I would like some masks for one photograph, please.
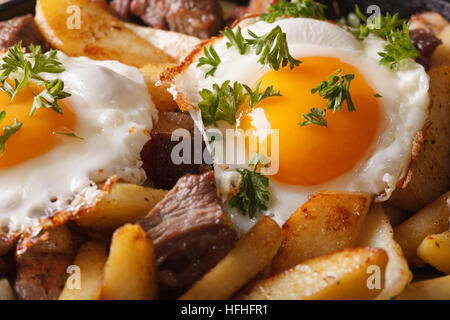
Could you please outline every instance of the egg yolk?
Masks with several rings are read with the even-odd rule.
[[[271,97],[263,100],[252,108],[248,107],[248,102],[243,104],[238,115],[237,128],[244,130],[253,129],[257,132],[269,126],[271,130],[278,129],[279,137],[279,171],[271,178],[287,184],[307,186],[320,184],[331,180],[351,170],[359,162],[367,157],[380,129],[381,121],[381,112],[378,98],[374,97],[376,93],[368,84],[357,68],[335,58],[325,57],[308,57],[300,59],[304,62],[292,70],[288,67],[275,71],[269,71],[256,83],[261,82],[260,91],[271,85],[276,91],[280,91],[282,97]],[[311,89],[317,86],[340,68],[343,70],[341,75],[354,74],[355,78],[351,81],[350,92],[357,112],[348,112],[346,101],[340,111],[327,110],[326,117],[328,127],[313,125],[301,127],[297,124],[305,122],[302,115],[310,113],[310,109],[314,107],[322,109],[326,108],[329,102],[317,94],[311,94]],[[271,144],[270,137],[257,137],[261,140],[267,139],[268,148],[270,152]]]
[[[7,168],[21,163],[39,156],[51,150],[64,141],[65,137],[54,133],[55,132],[73,132],[76,124],[76,117],[70,106],[66,100],[57,100],[65,114],[60,114],[51,109],[40,108],[35,111],[34,115],[30,117],[29,114],[32,107],[34,97],[45,89],[32,84],[27,87],[19,91],[12,102],[9,96],[1,90],[0,95],[0,111],[5,110],[7,115],[0,125],[0,135],[3,135],[3,127],[13,125],[15,117],[19,121],[23,123],[22,128],[8,139],[5,145],[5,151],[0,156],[0,168]]]

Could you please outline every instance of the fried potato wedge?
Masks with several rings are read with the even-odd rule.
[[[373,299],[379,295],[383,287],[385,270],[388,260],[388,256],[384,250],[371,248],[351,248],[308,260],[292,268],[256,284],[247,295],[238,297],[251,300],[295,300],[310,299],[314,300],[339,299]]]
[[[395,299],[400,300],[450,300],[450,275],[441,277],[417,282],[412,284],[403,292]]]
[[[148,188],[132,184],[118,183],[112,187],[110,192],[100,202],[95,209],[78,219],[77,224],[82,227],[90,228],[98,230],[113,230],[127,223],[134,223],[145,215],[161,200],[165,197],[167,191],[163,190]]]
[[[71,287],[71,282],[67,280],[64,288],[59,297],[59,300],[99,300],[101,293],[101,288],[103,277],[105,264],[107,259],[105,244],[98,242],[86,242],[80,249],[75,259],[74,264],[75,266],[79,267],[80,287],[76,288]]]
[[[280,249],[272,263],[272,275],[288,269],[310,258],[330,253],[340,249],[352,247],[358,235],[362,223],[372,200],[368,194],[356,193],[328,192],[318,193],[296,211],[286,222],[283,227],[284,240]]]
[[[149,300],[157,298],[156,264],[154,252],[153,242],[139,225],[128,224],[115,231],[113,236],[109,255],[105,267],[101,294],[101,298],[107,300]]]
[[[190,36],[175,32],[142,26],[130,23],[124,24],[130,29],[134,31],[137,35],[146,40],[170,56],[175,60],[181,62],[195,47],[201,43],[201,40],[195,37]]]
[[[228,299],[237,291],[256,276],[272,259],[276,253],[282,241],[282,232],[278,224],[269,217],[265,216],[246,234],[240,239],[233,250],[200,280],[186,293],[180,298],[183,300],[215,300]]]
[[[385,282],[384,289],[376,299],[390,299],[396,296],[408,286],[413,277],[412,273],[409,268],[408,264],[400,246],[393,238],[394,233],[390,222],[388,218],[385,214],[381,204],[374,204],[371,208],[365,220],[359,237],[356,243],[358,247],[366,246],[374,248],[379,248],[385,250],[389,258],[385,273]]]
[[[398,189],[393,193],[389,202],[395,206],[410,211],[416,211],[424,207],[441,195],[450,189],[450,92],[450,66],[443,66],[443,67],[432,69],[427,73],[430,77],[431,107],[429,117],[430,125],[425,132],[422,149],[413,163],[410,169],[409,177],[411,178],[408,185],[403,189]]]
[[[62,51],[70,56],[85,56],[97,60],[116,60],[129,65],[140,67],[149,64],[157,64],[174,62],[174,59],[129,29],[118,19],[114,17],[98,5],[88,0],[37,0],[35,19],[38,27],[45,38],[53,47]]]
[[[410,264],[421,264],[417,259],[416,250],[423,240],[429,235],[443,232],[449,229],[449,225],[450,209],[448,204],[450,200],[450,191],[440,197],[432,203],[405,221],[394,229],[394,238],[400,245],[407,259]]]
[[[442,44],[437,47],[435,51],[431,57],[430,63],[430,67],[433,68],[445,65],[450,67],[450,25],[447,25],[437,36],[442,42]]]
[[[147,65],[140,69],[145,75],[145,78],[149,92],[151,95],[157,109],[162,112],[169,112],[177,110],[178,106],[172,96],[167,90],[169,89],[169,84],[160,82],[160,77],[163,72],[167,69],[174,66],[174,64],[163,64],[159,65]]]
[[[4,279],[0,279],[0,301],[7,300],[14,300],[16,299],[12,288],[9,282],[5,277]]]
[[[443,273],[450,274],[450,230],[442,233],[428,236],[424,239],[417,249],[417,255],[424,261],[428,263]]]

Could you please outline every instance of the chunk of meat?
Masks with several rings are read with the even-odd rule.
[[[143,167],[146,172],[147,176],[152,182],[155,187],[168,190],[172,188],[180,178],[186,174],[198,174],[201,163],[203,159],[202,155],[205,146],[201,139],[201,134],[195,141],[194,132],[194,124],[192,118],[187,114],[175,112],[161,112],[157,124],[150,134],[151,138],[144,146],[141,153],[141,158],[143,162]],[[178,152],[175,153],[174,149],[180,143],[191,146],[191,154],[187,156]],[[178,129],[186,129],[190,136],[180,137],[178,142],[175,138],[172,142],[172,133]],[[187,158],[190,160],[178,164],[173,161],[172,156],[172,151],[176,154]],[[201,156],[200,161],[195,161],[196,144],[197,146],[197,153],[202,152],[197,157]]]
[[[112,0],[111,6],[123,20],[129,20],[133,15],[141,18],[143,22],[155,28],[166,29],[187,34],[201,38],[207,38],[216,34],[224,25],[223,13],[220,4],[215,0]]]
[[[431,56],[437,47],[439,45],[443,42],[433,34],[428,32],[424,29],[415,29],[410,32],[412,42],[419,52],[420,56],[415,60],[421,64],[427,69],[429,68],[429,63]]]
[[[413,15],[410,20],[410,29],[413,30],[420,29],[424,29],[428,33],[436,35],[441,31],[447,26],[449,22],[440,14],[436,12],[425,12]]]
[[[17,275],[14,287],[17,298],[25,300],[54,300],[58,298],[64,286],[67,275],[67,267],[73,263],[74,256],[66,254],[44,253],[36,251],[31,251],[26,253],[18,259]]]
[[[45,40],[36,26],[34,19],[32,15],[27,15],[0,22],[0,50],[8,48],[13,46],[20,41],[22,41],[22,46],[26,48],[31,44],[40,45],[44,51],[50,50],[50,46],[46,40]]]
[[[221,200],[218,198],[213,171],[200,175],[187,175],[181,178],[176,185],[160,203],[144,218],[139,223],[154,241],[158,268],[158,279],[162,296],[172,298],[177,296],[185,291],[223,258],[232,248],[236,239],[236,232],[225,223]]]

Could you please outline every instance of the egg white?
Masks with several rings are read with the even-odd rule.
[[[115,175],[118,179],[131,183],[139,184],[145,181],[146,177],[140,156],[143,145],[150,139],[149,133],[158,114],[147,89],[143,76],[139,70],[114,61],[96,61],[85,58],[72,58],[58,52],[58,58],[66,70],[59,74],[43,74],[43,79],[50,80],[60,78],[65,82],[65,90],[72,95],[68,100],[77,118],[75,133],[85,140],[80,140],[68,137],[60,137],[65,140],[59,145],[43,155],[14,166],[0,170],[0,231],[11,234],[23,232],[27,228],[39,226],[41,219],[52,216],[59,212],[75,212],[93,205],[102,193],[96,185]],[[43,109],[36,112],[54,112]]]
[[[282,225],[296,209],[307,201],[309,195],[324,190],[336,190],[366,192],[378,196],[377,200],[386,200],[406,173],[411,159],[412,142],[416,133],[422,129],[426,120],[429,103],[429,79],[423,67],[411,59],[406,59],[401,62],[399,71],[394,72],[379,63],[380,58],[378,52],[383,51],[387,41],[371,35],[363,41],[356,40],[354,36],[341,27],[329,22],[303,18],[290,18],[277,21],[271,24],[253,19],[246,19],[240,24],[243,36],[247,38],[249,29],[258,35],[266,34],[278,24],[286,34],[291,55],[296,58],[314,56],[335,57],[357,68],[371,87],[382,96],[380,103],[383,114],[383,121],[386,129],[378,134],[378,138],[368,152],[367,157],[349,172],[331,181],[311,187],[293,186],[270,180],[271,199],[267,210],[263,214],[269,215]],[[198,59],[203,55],[202,51],[197,54],[190,65],[173,79],[172,92],[181,93],[191,105],[190,112],[199,130],[205,132],[199,109],[195,106],[202,100],[198,92],[203,89],[211,89],[214,83],[221,84],[227,80],[236,81],[251,87],[270,69],[258,63],[258,57],[252,48],[243,56],[234,47],[226,48],[227,38],[219,38],[207,44],[213,46],[221,60],[214,76],[205,78],[205,73],[209,70],[210,66],[197,67]],[[219,191],[225,203],[233,193],[239,182],[240,176],[235,170],[238,166],[221,164],[215,161],[215,174]],[[238,231],[246,232],[256,221],[243,216],[237,209],[226,206]],[[222,132],[231,127],[223,121],[219,121],[219,128]]]

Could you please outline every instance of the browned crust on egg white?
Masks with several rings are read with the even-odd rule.
[[[414,135],[411,150],[411,159],[403,177],[397,182],[396,187],[397,188],[405,189],[411,181],[412,177],[413,166],[416,160],[422,151],[426,132],[430,124],[429,120],[427,119],[422,128]],[[205,40],[198,44],[190,54],[178,65],[163,72],[160,78],[161,82],[168,82],[173,84],[174,78],[188,68],[193,63],[196,56],[202,52],[203,47],[224,37],[221,35]],[[198,107],[191,105],[183,93],[177,91],[177,97],[175,100],[177,104],[182,111],[188,111],[190,107],[196,108]],[[235,21],[231,27],[233,28],[244,20],[259,16],[263,13],[256,13],[247,15]],[[430,102],[428,107],[428,119],[432,105],[431,89],[429,89]],[[326,20],[328,23],[336,24],[334,21]]]
[[[93,210],[103,198],[105,196],[111,192],[111,189],[117,180],[116,175],[106,180],[99,188],[102,192],[102,193],[91,206],[86,206],[75,212],[69,212],[61,211],[50,217],[46,217],[41,219],[38,226],[27,228],[25,231],[13,233],[0,233],[0,241],[7,243],[11,243],[18,240],[16,250],[17,255],[23,254],[26,250],[42,241],[45,241],[49,236],[48,230],[57,227],[66,223],[66,222],[76,220]]]

